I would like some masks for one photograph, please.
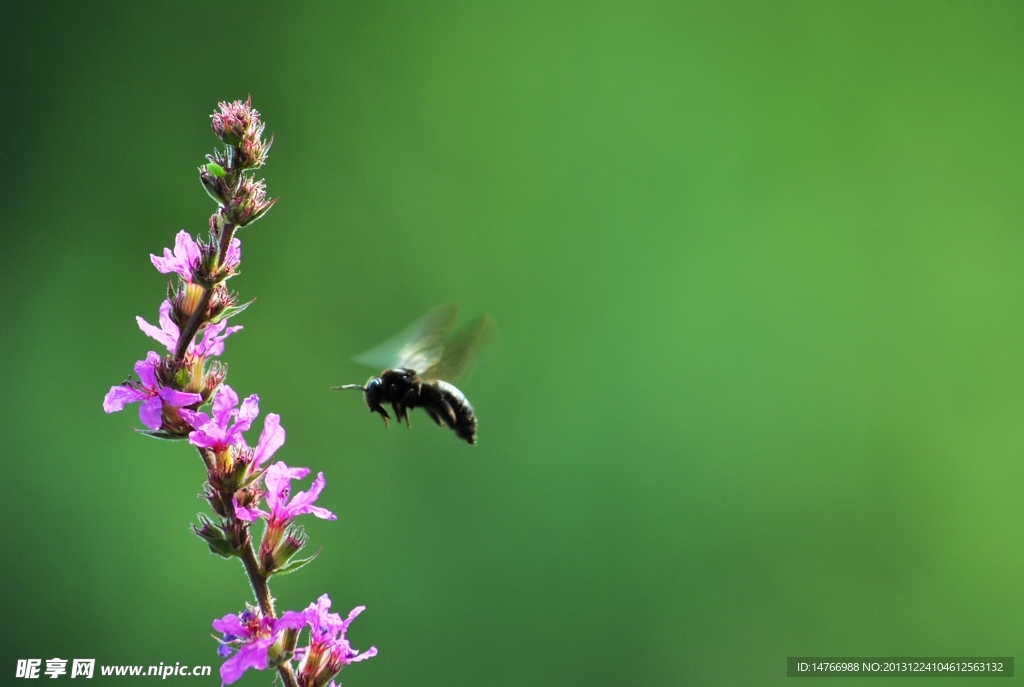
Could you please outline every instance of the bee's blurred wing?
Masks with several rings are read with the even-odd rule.
[[[426,370],[422,376],[454,382],[464,375],[471,366],[478,351],[496,338],[497,329],[493,319],[488,315],[482,315],[466,324],[445,344],[443,354],[433,367]]]
[[[381,370],[399,367],[413,370],[420,373],[436,365],[442,356],[445,342],[453,328],[459,312],[459,306],[454,303],[446,303],[435,308],[409,326],[379,345],[355,357],[356,361]]]

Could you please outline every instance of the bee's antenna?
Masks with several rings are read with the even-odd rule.
[[[357,389],[361,390],[365,392],[366,388],[360,385],[356,384],[345,384],[347,385],[337,386],[331,387],[332,390]]]

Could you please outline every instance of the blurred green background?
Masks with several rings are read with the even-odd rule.
[[[190,447],[135,436],[136,411],[105,416],[101,398],[151,348],[133,317],[154,319],[167,282],[148,262],[183,228],[200,232],[213,208],[194,171],[215,145],[208,119],[217,102],[251,95],[277,139],[265,175],[278,206],[244,233],[244,272],[231,285],[254,303],[226,348],[232,386],[282,416],[289,437],[280,459],[327,473],[323,503],[339,521],[306,523],[318,561],[272,585],[282,608],[302,608],[326,591],[339,611],[368,605],[349,635],[357,648],[377,645],[380,656],[343,672],[344,685],[631,685],[784,684],[787,655],[1024,656],[1023,450],[1024,446],[1024,166],[1024,5],[1013,2],[803,2],[766,3],[85,3],[0,5],[0,279],[2,522],[3,684],[19,658],[93,657],[103,664],[218,663],[209,623],[250,599],[240,565],[215,558],[190,533],[204,472]],[[416,412],[412,430],[383,428],[355,395],[327,391],[372,373],[349,359],[449,299],[496,318],[503,337],[464,388],[480,415],[480,446],[470,450]],[[239,685],[269,684],[271,675],[251,672]]]

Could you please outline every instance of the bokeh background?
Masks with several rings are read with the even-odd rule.
[[[151,347],[133,317],[154,318],[167,281],[148,262],[183,228],[200,232],[213,208],[194,171],[215,144],[208,119],[218,100],[252,97],[277,139],[265,176],[278,206],[244,233],[243,274],[231,283],[245,299],[255,297],[225,355],[233,387],[281,415],[289,436],[280,458],[327,473],[323,502],[339,520],[306,524],[319,560],[272,585],[282,608],[301,608],[326,591],[339,611],[369,606],[350,633],[355,647],[379,646],[380,656],[343,672],[345,686],[784,684],[787,655],[1024,655],[1024,502],[1024,194],[1024,6],[1014,2],[809,2],[740,3],[3,3],[0,7],[0,341],[2,584],[4,685],[18,658],[91,657],[107,664],[219,664],[209,623],[250,598],[240,566],[212,557],[187,528],[201,509],[202,465],[189,447],[136,436],[137,413],[103,414],[100,400]],[[363,381],[371,371],[350,360],[440,302],[495,316],[503,336],[463,388],[480,414],[480,446],[470,449],[417,413],[412,428],[385,430],[356,394],[330,393],[329,385]],[[240,685],[270,684],[270,674],[250,672]]]

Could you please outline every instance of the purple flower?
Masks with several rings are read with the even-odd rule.
[[[185,409],[181,411],[182,416],[195,430],[189,434],[189,442],[197,447],[208,448],[218,452],[231,446],[249,448],[242,433],[249,429],[259,412],[259,397],[255,394],[249,396],[238,406],[238,396],[228,384],[222,384],[213,399],[212,417],[206,413]],[[286,433],[280,422],[280,415],[271,413],[267,415],[257,446],[252,452],[252,463],[257,469],[269,459],[285,443]]]
[[[201,394],[184,392],[161,386],[157,378],[156,371],[162,360],[156,352],[149,352],[146,359],[136,363],[134,370],[141,383],[137,384],[128,382],[112,387],[104,399],[103,408],[108,414],[122,410],[127,403],[142,402],[139,411],[140,421],[148,428],[155,431],[160,429],[163,421],[162,414],[164,405],[174,408],[180,408],[200,402],[202,398]]]
[[[164,300],[159,309],[159,319],[160,327],[158,328],[148,323],[145,319],[140,316],[136,318],[139,327],[145,334],[163,344],[170,352],[174,352],[180,334],[180,330],[170,317],[171,308],[171,304],[169,300]]]
[[[353,649],[345,636],[345,632],[354,619],[364,610],[366,606],[359,606],[352,610],[344,621],[338,614],[329,612],[331,601],[328,595],[324,594],[305,610],[305,619],[310,628],[310,644],[308,648],[297,650],[296,654],[303,658],[299,667],[300,683],[312,687],[322,687],[335,677],[346,665],[370,658],[377,654],[377,648],[373,647],[361,653]]]
[[[312,514],[322,519],[333,520],[337,517],[327,509],[313,505],[326,484],[323,472],[319,473],[308,492],[299,492],[289,501],[291,480],[305,478],[311,471],[307,468],[290,468],[282,461],[269,466],[264,478],[267,491],[265,498],[271,510],[271,518],[278,520],[291,520],[299,515]]]
[[[196,446],[220,451],[229,446],[245,444],[241,433],[250,428],[259,411],[258,405],[259,397],[254,394],[245,399],[241,407],[236,409],[238,402],[238,396],[228,384],[222,384],[213,400],[212,409],[212,417],[203,412],[193,411],[184,411],[182,417],[195,429],[189,435],[189,442]]]
[[[182,230],[177,234],[173,252],[165,247],[163,258],[151,254],[151,261],[158,271],[165,274],[176,272],[186,283],[192,283],[192,275],[201,258],[201,247],[190,235],[187,231]],[[230,270],[234,270],[241,261],[240,242],[239,238],[234,238],[230,244],[225,257],[223,266]]]
[[[324,508],[313,505],[327,483],[321,471],[308,491],[299,492],[289,501],[291,480],[305,478],[311,471],[307,468],[291,468],[282,462],[276,462],[269,467],[264,475],[264,481],[267,491],[264,497],[270,509],[270,513],[254,508],[244,508],[236,506],[236,515],[239,519],[250,522],[261,516],[270,522],[269,527],[281,529],[297,516],[311,513],[321,519],[336,520],[335,514]]]
[[[192,273],[200,258],[200,251],[199,246],[186,230],[180,230],[176,237],[174,251],[165,248],[163,258],[151,254],[151,262],[160,273],[166,274],[175,272],[187,282],[192,284]]]
[[[141,330],[147,335],[166,346],[169,352],[175,352],[180,334],[180,329],[170,316],[172,306],[169,300],[164,300],[159,309],[159,328],[148,323],[144,318],[137,316],[137,323]],[[224,351],[224,341],[227,337],[244,327],[240,326],[228,327],[226,321],[222,321],[216,324],[209,325],[197,342],[190,343],[187,354],[203,357],[220,356]]]
[[[224,351],[224,341],[227,337],[244,328],[240,325],[228,328],[226,320],[222,320],[221,322],[209,325],[207,329],[203,331],[202,338],[197,345],[191,346],[189,350],[195,354],[203,358],[218,356],[222,355]]]
[[[300,630],[307,621],[305,612],[287,611],[277,620],[264,617],[258,612],[247,610],[238,615],[228,614],[212,623],[215,630],[223,633],[224,637],[218,651],[221,656],[232,656],[220,667],[220,674],[224,685],[237,681],[248,668],[267,669],[270,648],[284,629]],[[232,648],[236,652],[231,655]]]

